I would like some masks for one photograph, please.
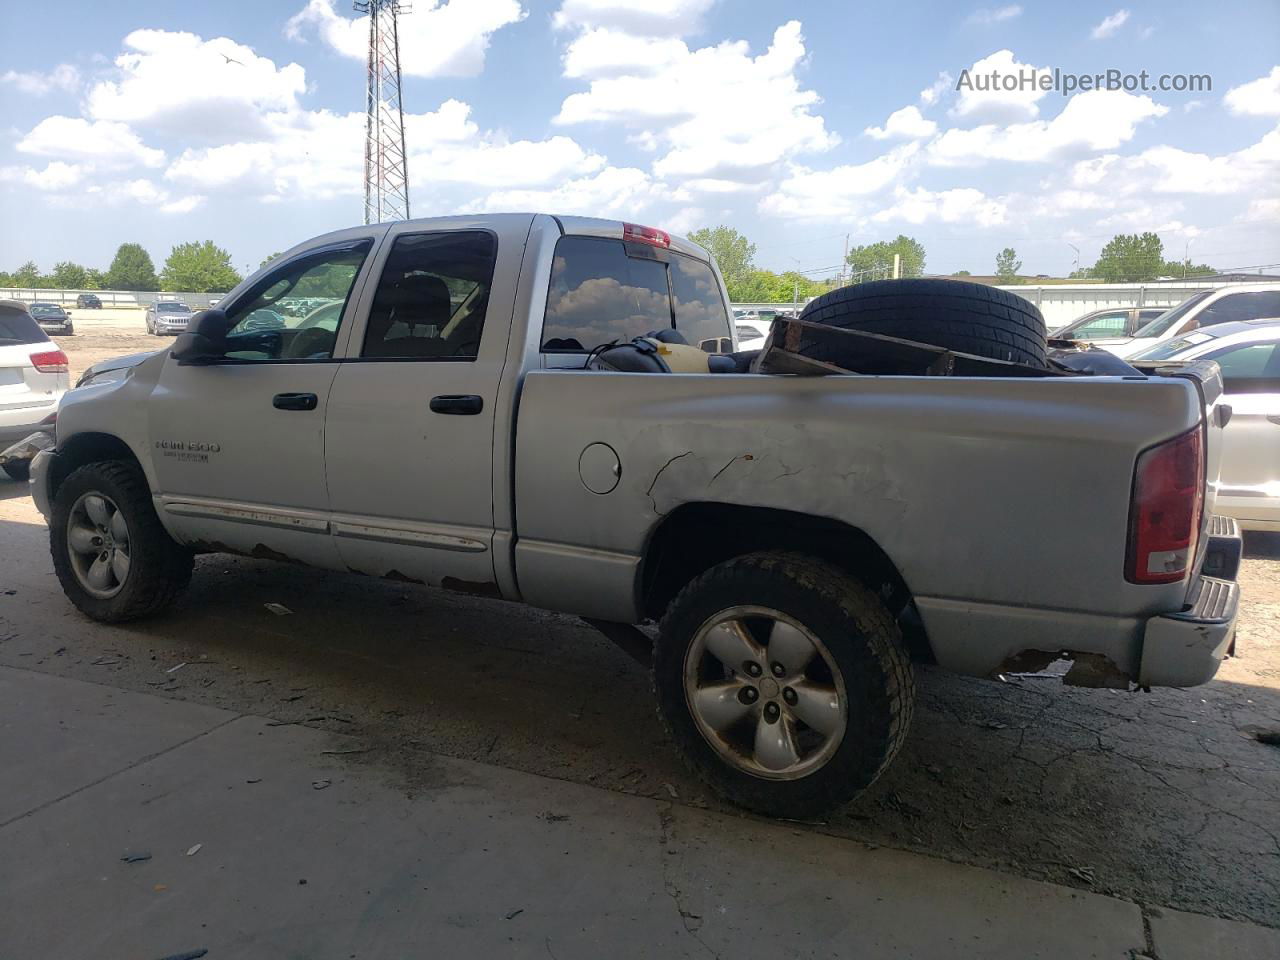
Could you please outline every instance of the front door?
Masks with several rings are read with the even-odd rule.
[[[1232,415],[1223,433],[1219,496],[1219,511],[1229,502],[1230,514],[1244,520],[1280,522],[1280,345],[1269,342],[1230,347],[1206,357],[1217,361],[1221,368],[1224,385],[1224,401],[1232,408]]]
[[[327,401],[338,366],[334,354],[351,299],[374,239],[363,237],[305,252],[282,263],[238,297],[227,309],[229,328],[223,355],[214,362],[184,365],[167,358],[149,405],[149,429],[158,505],[181,540],[198,545],[276,559],[295,559],[322,567],[339,565],[328,530],[324,461],[324,430]]]
[[[379,276],[362,335],[354,329],[348,357],[341,363],[330,394],[325,445],[333,534],[345,566],[368,574],[487,594],[497,594],[493,554],[494,511],[493,448],[509,439],[495,436],[495,412],[525,236],[505,218],[489,229],[414,231],[411,224],[394,229],[384,241]]]

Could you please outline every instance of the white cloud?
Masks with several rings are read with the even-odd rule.
[[[1260,222],[1273,225],[1280,222],[1280,196],[1252,199],[1246,211],[1240,219],[1247,222]]]
[[[926,106],[932,105],[938,101],[943,93],[954,88],[955,80],[949,72],[941,71],[933,84],[921,91],[919,98],[921,103]]]
[[[877,223],[904,222],[916,225],[934,221],[945,223],[961,223],[978,227],[987,227],[1005,223],[1007,211],[1006,204],[1002,199],[989,197],[977,189],[961,188],[932,192],[924,188],[908,189],[900,186],[894,189],[894,204],[871,215],[870,220]]]
[[[974,165],[996,160],[1023,162],[1039,162],[1077,150],[1111,150],[1133,138],[1139,123],[1148,119],[1163,116],[1169,109],[1146,96],[1137,96],[1120,91],[1089,91],[1072,97],[1059,115],[1050,121],[1036,121],[1001,127],[989,124],[970,129],[952,128],[928,144],[929,161],[938,165]]]
[[[32,96],[42,96],[56,90],[73,93],[80,85],[80,73],[74,65],[60,64],[48,73],[7,71],[0,77],[0,82],[14,86],[19,92]]]
[[[1237,115],[1280,116],[1280,66],[1275,66],[1266,76],[1228,90],[1224,97],[1224,103],[1230,112]]]
[[[1206,105],[1203,100],[1194,99],[1184,103],[1183,110],[1186,114],[1202,108]]]
[[[655,38],[635,35],[608,28],[593,28],[583,33],[570,43],[563,60],[563,76],[570,78],[585,78],[624,75],[654,75],[663,72],[670,64],[678,61],[688,54],[688,47],[678,38]]]
[[[245,136],[263,132],[261,118],[264,111],[297,109],[297,97],[305,91],[305,71],[297,63],[278,68],[272,60],[256,55],[251,48],[225,38],[206,40],[193,34],[158,30],[136,30],[124,38],[125,53],[116,58],[117,77],[96,83],[88,93],[86,112],[91,118],[161,128],[171,135],[203,141],[211,137]]]
[[[692,49],[681,41],[645,40],[611,31],[585,33],[572,42],[565,61],[590,79],[589,89],[566,97],[554,122],[562,126],[601,123],[631,127],[660,154],[652,166],[657,177],[710,177],[760,183],[778,160],[800,152],[828,150],[838,139],[826,130],[823,118],[811,112],[820,100],[815,92],[802,90],[796,74],[806,54],[800,23],[792,21],[776,29],[769,50],[753,58],[746,42],[725,42],[716,46]],[[624,74],[597,76],[584,71],[620,61],[630,64]],[[576,43],[592,44],[591,56],[574,54]],[[648,54],[642,66],[636,66],[637,50]],[[618,55],[611,57],[606,45],[616,42]]]
[[[1024,10],[1018,5],[1008,5],[997,8],[981,8],[973,12],[969,18],[970,22],[984,25],[988,25],[1019,17]]]
[[[486,52],[493,33],[505,26],[521,21],[527,15],[517,0],[417,0],[410,11],[397,17],[402,74],[423,77],[476,76],[484,69]],[[313,30],[338,53],[363,61],[367,58],[369,37],[369,16],[345,17],[335,10],[334,0],[309,0],[306,6],[287,21],[286,36],[301,41]]]
[[[553,23],[559,29],[582,28],[603,28],[650,36],[680,36],[695,32],[700,28],[703,15],[714,5],[715,0],[565,0],[553,17]]]
[[[163,204],[159,208],[160,212],[168,214],[182,214],[189,213],[203,204],[207,198],[200,195],[188,195]]]
[[[623,214],[630,216],[647,208],[664,195],[664,191],[644,171],[634,168],[609,167],[592,176],[574,179],[546,189],[512,189],[496,191],[468,205],[465,209],[470,212],[517,210],[548,210],[566,214],[600,215]]]
[[[42,170],[31,167],[12,166],[0,168],[0,180],[19,183],[44,191],[60,191],[72,187],[83,180],[92,167],[81,164],[69,164],[62,161],[51,161]]]
[[[888,118],[884,127],[867,127],[864,132],[874,139],[881,140],[897,137],[913,139],[932,136],[937,131],[937,124],[933,121],[925,118],[914,104],[893,112]]]
[[[1126,9],[1121,9],[1106,17],[1092,29],[1091,36],[1095,39],[1103,39],[1108,38],[1115,34],[1130,17],[1130,12]]]
[[[161,167],[165,158],[163,151],[146,146],[126,124],[106,121],[95,121],[56,115],[44,119],[18,142],[16,149],[20,152],[41,156],[82,159],[106,166],[120,166],[141,165],[149,167]]]
[[[1246,193],[1257,188],[1274,184],[1276,171],[1280,166],[1280,127],[1265,134],[1258,143],[1238,151],[1218,156],[1196,153],[1165,145],[1151,148],[1135,156],[1126,157],[1110,154],[1077,163],[1072,169],[1070,179],[1073,186],[1103,189],[1113,196],[1153,193],[1222,195]]]
[[[865,209],[867,197],[881,193],[899,179],[918,153],[920,144],[913,142],[898,147],[866,163],[838,166],[826,171],[795,167],[773,192],[761,200],[759,208],[762,213],[786,218],[824,220],[839,219],[860,215]]]
[[[1017,61],[1011,50],[1003,49],[979,60],[962,73],[957,83],[958,99],[952,111],[954,116],[976,121],[1005,122],[1032,119],[1040,113],[1036,103],[1048,93],[1038,82],[1039,76],[1052,74],[1048,68],[1039,68]],[[1009,90],[1006,85],[1015,87]]]

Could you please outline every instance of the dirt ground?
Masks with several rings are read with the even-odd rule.
[[[111,325],[92,324],[73,316],[77,332],[71,336],[61,336],[55,335],[51,337],[68,356],[70,363],[70,376],[73,384],[86,367],[99,361],[133,353],[161,350],[172,343],[172,338],[146,335],[140,311],[137,315],[136,325],[120,319]],[[124,311],[110,311],[114,314]]]
[[[20,485],[0,482],[0,662],[244,711],[363,737],[373,758],[394,764],[407,784],[425,775],[439,753],[699,806],[719,805],[679,764],[654,715],[646,672],[580,621],[514,605],[259,561],[220,557],[201,558],[191,589],[174,612],[149,623],[110,628],[91,624],[70,609],[51,574],[44,526]],[[1146,694],[1069,688],[1043,675],[1000,682],[954,677],[928,667],[920,670],[920,699],[909,741],[890,771],[861,800],[810,830],[915,851],[1127,898],[1153,911],[1162,906],[1280,926],[1280,749],[1257,740],[1258,732],[1280,730],[1280,538],[1251,537],[1241,578],[1245,599],[1235,657],[1208,686]],[[103,357],[164,346],[154,338],[104,329],[62,341],[75,369]],[[276,617],[265,604],[281,603],[292,613]]]

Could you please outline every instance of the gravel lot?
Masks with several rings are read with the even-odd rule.
[[[394,764],[409,785],[442,753],[697,806],[718,805],[679,765],[656,722],[646,672],[577,620],[498,602],[246,559],[201,558],[191,590],[174,612],[153,622],[112,628],[91,624],[70,610],[51,573],[44,526],[21,485],[3,482],[0,491],[0,663],[118,685],[357,735],[367,741],[369,758]],[[858,802],[814,830],[1068,884],[1140,902],[1280,926],[1280,750],[1257,740],[1258,732],[1280,730],[1280,540],[1253,537],[1241,577],[1246,599],[1236,657],[1204,688],[1143,693],[1071,689],[1043,676],[998,683],[921,670],[921,701],[908,744],[889,773]],[[162,340],[105,327],[61,340],[75,372],[95,359],[164,346]],[[292,614],[273,616],[265,603],[282,603]]]

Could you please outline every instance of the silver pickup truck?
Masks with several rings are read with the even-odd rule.
[[[1196,685],[1211,679],[1233,640],[1239,597],[1229,549],[1239,534],[1212,514],[1225,409],[1216,364],[1199,364],[1172,376],[995,377],[626,373],[587,368],[601,345],[672,327],[692,345],[736,344],[722,281],[704,249],[648,227],[580,217],[491,215],[365,226],[331,233],[288,250],[195,320],[170,350],[96,365],[64,399],[54,448],[32,462],[33,497],[49,521],[53,562],[67,596],[84,614],[107,623],[149,615],[169,604],[190,579],[195,553],[229,552],[442,587],[579,615],[614,633],[657,622],[651,662],[660,716],[689,763],[722,795],[757,812],[803,818],[846,801],[873,782],[903,743],[914,707],[913,660],[983,678],[1071,659],[1068,682],[1106,686]]]

